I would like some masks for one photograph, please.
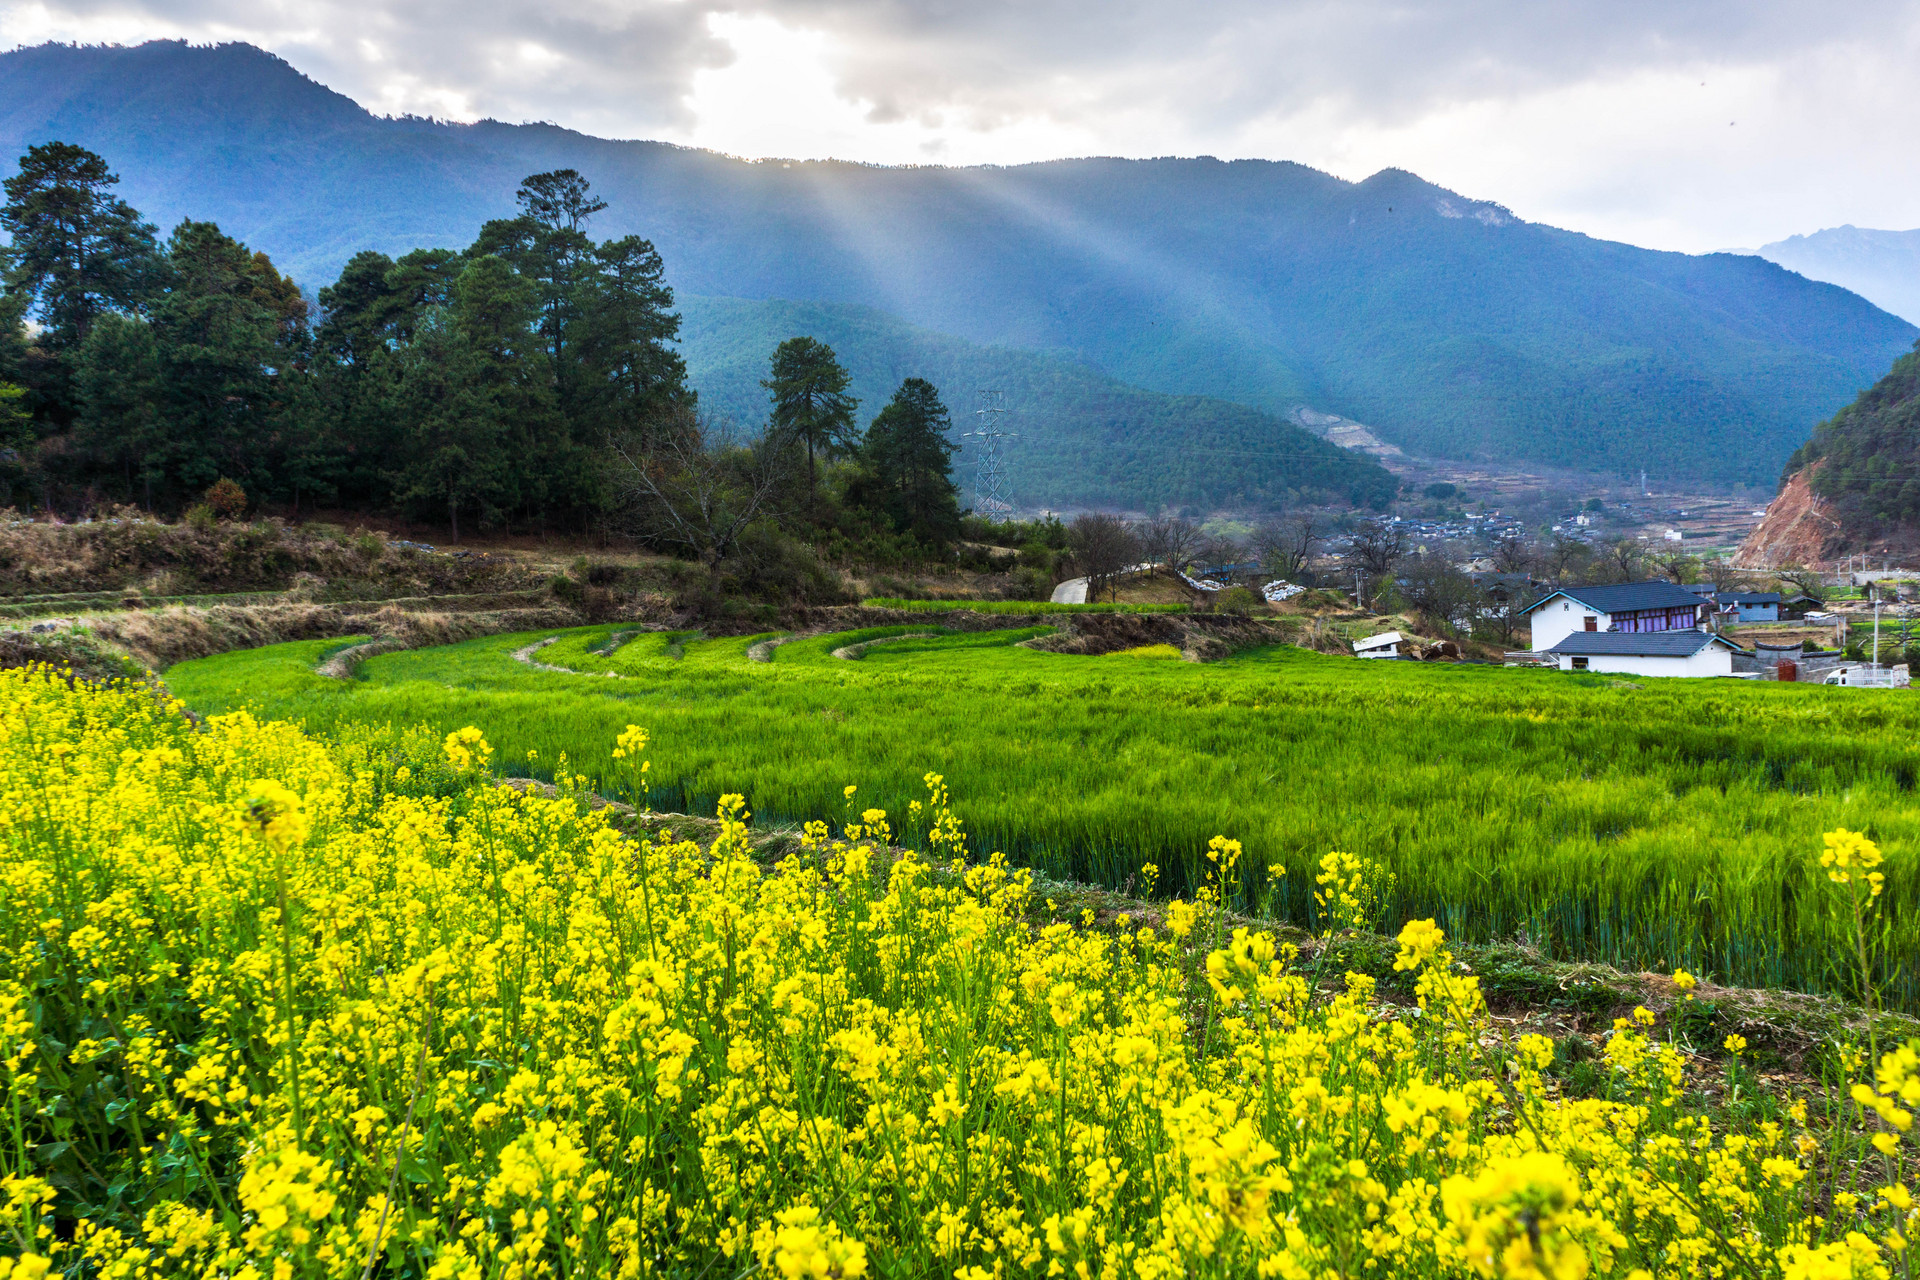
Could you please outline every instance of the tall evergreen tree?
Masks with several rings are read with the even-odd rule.
[[[681,319],[672,310],[673,292],[664,282],[664,266],[654,246],[646,239],[630,236],[601,244],[595,252],[593,287],[585,308],[584,336],[578,348],[593,395],[589,420],[581,424],[581,437],[596,440],[608,433],[653,434],[693,402],[693,393],[686,386],[685,360],[670,346],[677,338]]]
[[[100,156],[70,143],[51,142],[28,149],[16,174],[4,181],[5,204],[0,207],[0,227],[12,241],[0,254],[6,293],[20,302],[42,328],[27,349],[19,372],[42,437],[68,430],[75,417],[74,358],[98,316],[139,307],[152,291],[159,260],[153,227],[110,190],[118,181]]]
[[[949,440],[950,416],[933,384],[921,378],[907,378],[869,426],[860,454],[871,474],[871,500],[898,531],[910,533],[924,543],[937,546],[950,544],[959,537],[960,523],[957,490],[950,476],[954,447]]]
[[[21,488],[27,477],[27,451],[34,438],[32,416],[25,406],[26,390],[15,383],[0,381],[0,510],[16,505],[16,488]]]
[[[337,499],[359,509],[400,505],[463,524],[526,519],[581,525],[609,507],[603,459],[615,440],[644,442],[669,420],[689,418],[694,401],[674,344],[679,324],[658,252],[638,236],[594,245],[585,228],[604,205],[576,171],[533,174],[520,186],[518,217],[488,225],[470,250],[417,250],[394,260],[373,251],[356,255],[321,295],[317,329],[296,284],[212,223],[184,221],[160,249],[149,226],[110,192],[115,179],[98,157],[63,143],[34,148],[5,188],[4,224],[14,243],[0,254],[7,282],[0,303],[0,502],[36,485],[80,503],[115,494],[174,511],[224,475],[264,502]],[[28,314],[45,326],[29,336]]]
[[[538,366],[549,382],[553,412],[524,419],[517,431],[530,468],[525,471],[527,511],[544,522],[549,514],[579,521],[603,504],[595,455],[614,438],[643,443],[657,426],[691,403],[682,359],[671,349],[679,324],[658,254],[650,243],[634,236],[596,246],[585,231],[592,216],[606,207],[576,170],[561,170],[527,177],[517,193],[519,216],[488,223],[466,255],[471,259],[498,258],[534,290]]]
[[[768,424],[776,435],[806,447],[810,487],[817,487],[817,456],[830,460],[852,449],[858,442],[853,418],[859,402],[845,392],[851,380],[830,346],[804,335],[783,341],[771,357],[771,377],[761,384],[770,391],[772,406]]]
[[[556,414],[533,322],[538,306],[536,290],[499,257],[481,257],[470,261],[454,282],[449,306],[425,310],[401,359],[400,413],[407,430],[400,466],[393,477],[396,498],[416,508],[446,514],[457,542],[463,513],[486,524],[517,509],[538,510],[552,498],[552,473],[572,460],[555,460],[540,444],[552,435]]]
[[[562,411],[572,423],[582,416],[582,397],[589,395],[577,349],[595,281],[594,243],[585,231],[590,218],[608,206],[592,194],[588,181],[575,170],[567,169],[527,176],[515,194],[522,213],[516,218],[487,223],[470,254],[500,254],[537,287],[539,315],[538,330],[545,344],[549,370]]]
[[[309,490],[355,505],[384,505],[390,498],[389,474],[399,465],[391,455],[397,443],[392,427],[396,412],[397,383],[401,367],[396,352],[395,318],[408,308],[393,277],[397,266],[386,254],[364,250],[348,261],[336,283],[318,291],[322,318],[315,332],[316,357],[310,410],[316,420],[313,435],[320,463],[305,476]]]
[[[276,272],[263,254],[255,254],[211,223],[187,220],[175,229],[167,244],[167,288],[151,307],[159,360],[167,388],[166,431],[172,446],[172,479],[180,496],[197,493],[224,476],[261,495],[274,489],[268,447],[284,404],[275,385],[305,359],[308,339],[304,305],[296,289]]]
[[[167,389],[152,325],[141,318],[111,313],[96,321],[77,355],[75,379],[79,410],[75,440],[96,469],[121,480],[127,500],[154,509],[156,484],[165,497],[169,464],[175,451],[165,429]]]
[[[418,249],[404,255],[396,261],[385,277],[386,297],[378,308],[375,319],[391,342],[402,345],[413,340],[415,328],[433,309],[451,306],[455,282],[466,266],[467,258],[457,251],[445,249]]]
[[[154,228],[108,189],[119,181],[99,155],[63,141],[30,147],[16,174],[3,182],[6,201],[0,208],[0,226],[12,239],[4,257],[6,289],[28,294],[49,346],[58,351],[76,349],[99,314],[135,307],[150,291],[157,257]]]
[[[0,509],[31,501],[30,482],[34,472],[34,456],[38,435],[34,420],[34,397],[27,386],[28,336],[24,320],[28,299],[21,293],[0,292]]]

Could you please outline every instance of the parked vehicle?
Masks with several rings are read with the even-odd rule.
[[[1873,688],[1910,688],[1910,672],[1906,665],[1877,666],[1871,663],[1853,663],[1840,666],[1827,674],[1822,683],[1826,685]]]

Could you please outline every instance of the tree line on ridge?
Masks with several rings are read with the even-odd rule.
[[[159,514],[269,506],[298,515],[321,509],[395,513],[450,529],[581,530],[610,523],[717,564],[751,539],[778,538],[802,525],[809,543],[886,544],[895,558],[927,553],[959,537],[948,414],[932,384],[910,377],[863,432],[833,350],[804,336],[780,344],[768,372],[768,422],[751,434],[703,415],[675,345],[679,324],[659,253],[640,236],[595,241],[588,226],[605,205],[572,169],[529,176],[518,188],[516,216],[487,222],[468,248],[356,254],[312,306],[292,279],[211,222],[184,220],[164,238],[112,189],[118,180],[101,157],[68,143],[33,146],[4,184],[4,291],[0,291],[0,506],[72,514],[127,503]]]

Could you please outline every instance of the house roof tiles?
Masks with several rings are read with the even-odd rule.
[[[1634,583],[1560,588],[1530,605],[1522,612],[1530,612],[1557,596],[1564,596],[1599,612],[1608,614],[1637,611],[1697,607],[1702,603],[1700,596],[1683,586],[1665,580]]]
[[[1720,636],[1693,629],[1674,629],[1654,632],[1573,632],[1549,649],[1549,653],[1579,656],[1603,656],[1690,657],[1716,643],[1733,650],[1739,647]]]

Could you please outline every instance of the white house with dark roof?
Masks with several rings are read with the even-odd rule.
[[[1732,656],[1740,648],[1719,635],[1693,629],[1678,628],[1661,631],[1635,632],[1570,632],[1546,651],[1557,659],[1560,670],[1655,676],[1693,677],[1732,676]]]
[[[1557,589],[1522,610],[1531,625],[1531,649],[1536,652],[1550,651],[1564,637],[1574,633],[1619,633],[1640,634],[1701,628],[1713,604],[1685,587],[1664,580],[1635,583]]]

